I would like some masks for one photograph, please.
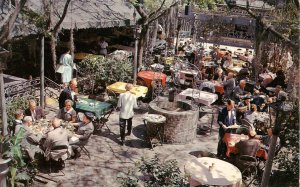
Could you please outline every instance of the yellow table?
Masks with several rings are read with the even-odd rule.
[[[96,58],[97,57],[101,57],[105,58],[101,55],[97,55],[88,53],[75,53],[74,55],[74,59],[77,60],[82,60],[88,56]]]
[[[111,85],[107,86],[107,89],[110,91],[112,91],[116,93],[122,93],[126,92],[125,85],[128,83],[122,82],[117,82]],[[148,90],[148,88],[144,86],[135,85],[131,91],[131,93],[132,93],[138,97],[145,97],[146,94]]]

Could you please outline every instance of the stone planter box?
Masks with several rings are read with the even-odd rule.
[[[197,125],[199,114],[198,108],[192,108],[191,104],[187,102],[182,101],[168,102],[168,98],[162,97],[158,97],[160,98],[149,103],[149,114],[158,114],[162,115],[166,117],[166,122],[164,126],[164,143],[177,144],[184,144],[192,141],[196,138]]]

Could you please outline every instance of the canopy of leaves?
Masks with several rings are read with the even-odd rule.
[[[224,4],[224,0],[196,0],[194,1],[195,5],[197,5],[200,10],[206,11],[211,10],[215,10],[217,9],[217,5],[220,4]]]
[[[108,85],[119,81],[120,82],[131,82],[132,80],[131,76],[132,74],[132,64],[130,61],[126,60],[121,61],[108,58],[104,58],[101,56],[93,56],[93,55],[88,57],[83,60],[78,64],[83,74],[84,72],[84,76],[89,77],[94,80],[98,83],[102,85]]]

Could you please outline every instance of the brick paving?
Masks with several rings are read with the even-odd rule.
[[[125,146],[119,146],[119,138],[118,113],[116,110],[110,117],[108,125],[112,132],[113,133],[109,133],[105,126],[103,128],[103,132],[99,132],[91,136],[88,144],[86,147],[89,151],[91,156],[90,160],[86,154],[82,153],[81,157],[75,160],[74,159],[66,160],[64,170],[65,176],[60,176],[52,177],[57,183],[50,181],[46,184],[35,182],[33,186],[42,187],[59,186],[66,187],[70,187],[74,186],[79,187],[96,187],[107,186],[114,187],[120,185],[116,177],[126,174],[129,168],[134,167],[134,163],[138,161],[143,157],[153,157],[156,152],[162,160],[175,159],[178,161],[181,171],[184,172],[183,168],[186,161],[195,157],[188,153],[195,151],[207,151],[216,153],[218,137],[218,127],[215,120],[212,134],[197,135],[195,140],[187,144],[165,144],[162,146],[156,146],[153,151],[149,149],[149,145],[145,140],[145,128],[143,124],[142,117],[145,112],[138,111],[133,120],[133,131],[130,137],[127,136]],[[199,123],[210,125],[211,115],[206,115],[200,119]],[[54,113],[50,112],[47,117],[53,117]],[[46,173],[44,175],[49,177]]]

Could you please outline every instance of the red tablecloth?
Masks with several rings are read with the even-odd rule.
[[[215,92],[222,94],[224,94],[224,86],[219,83],[218,81],[214,81],[215,85]]]
[[[235,146],[235,144],[242,140],[244,140],[248,139],[248,136],[246,135],[235,134],[225,133],[223,140],[226,144],[227,148],[226,156],[230,157],[230,155],[231,153],[236,154],[238,154],[238,150]],[[262,148],[258,150],[256,156],[263,159],[267,160],[268,156],[267,151]]]
[[[156,79],[161,79],[163,87],[164,86],[165,86],[167,75],[164,74],[159,72],[147,71],[140,71],[137,76],[140,78],[142,78],[145,82],[147,87],[150,88],[151,86],[152,81]]]

